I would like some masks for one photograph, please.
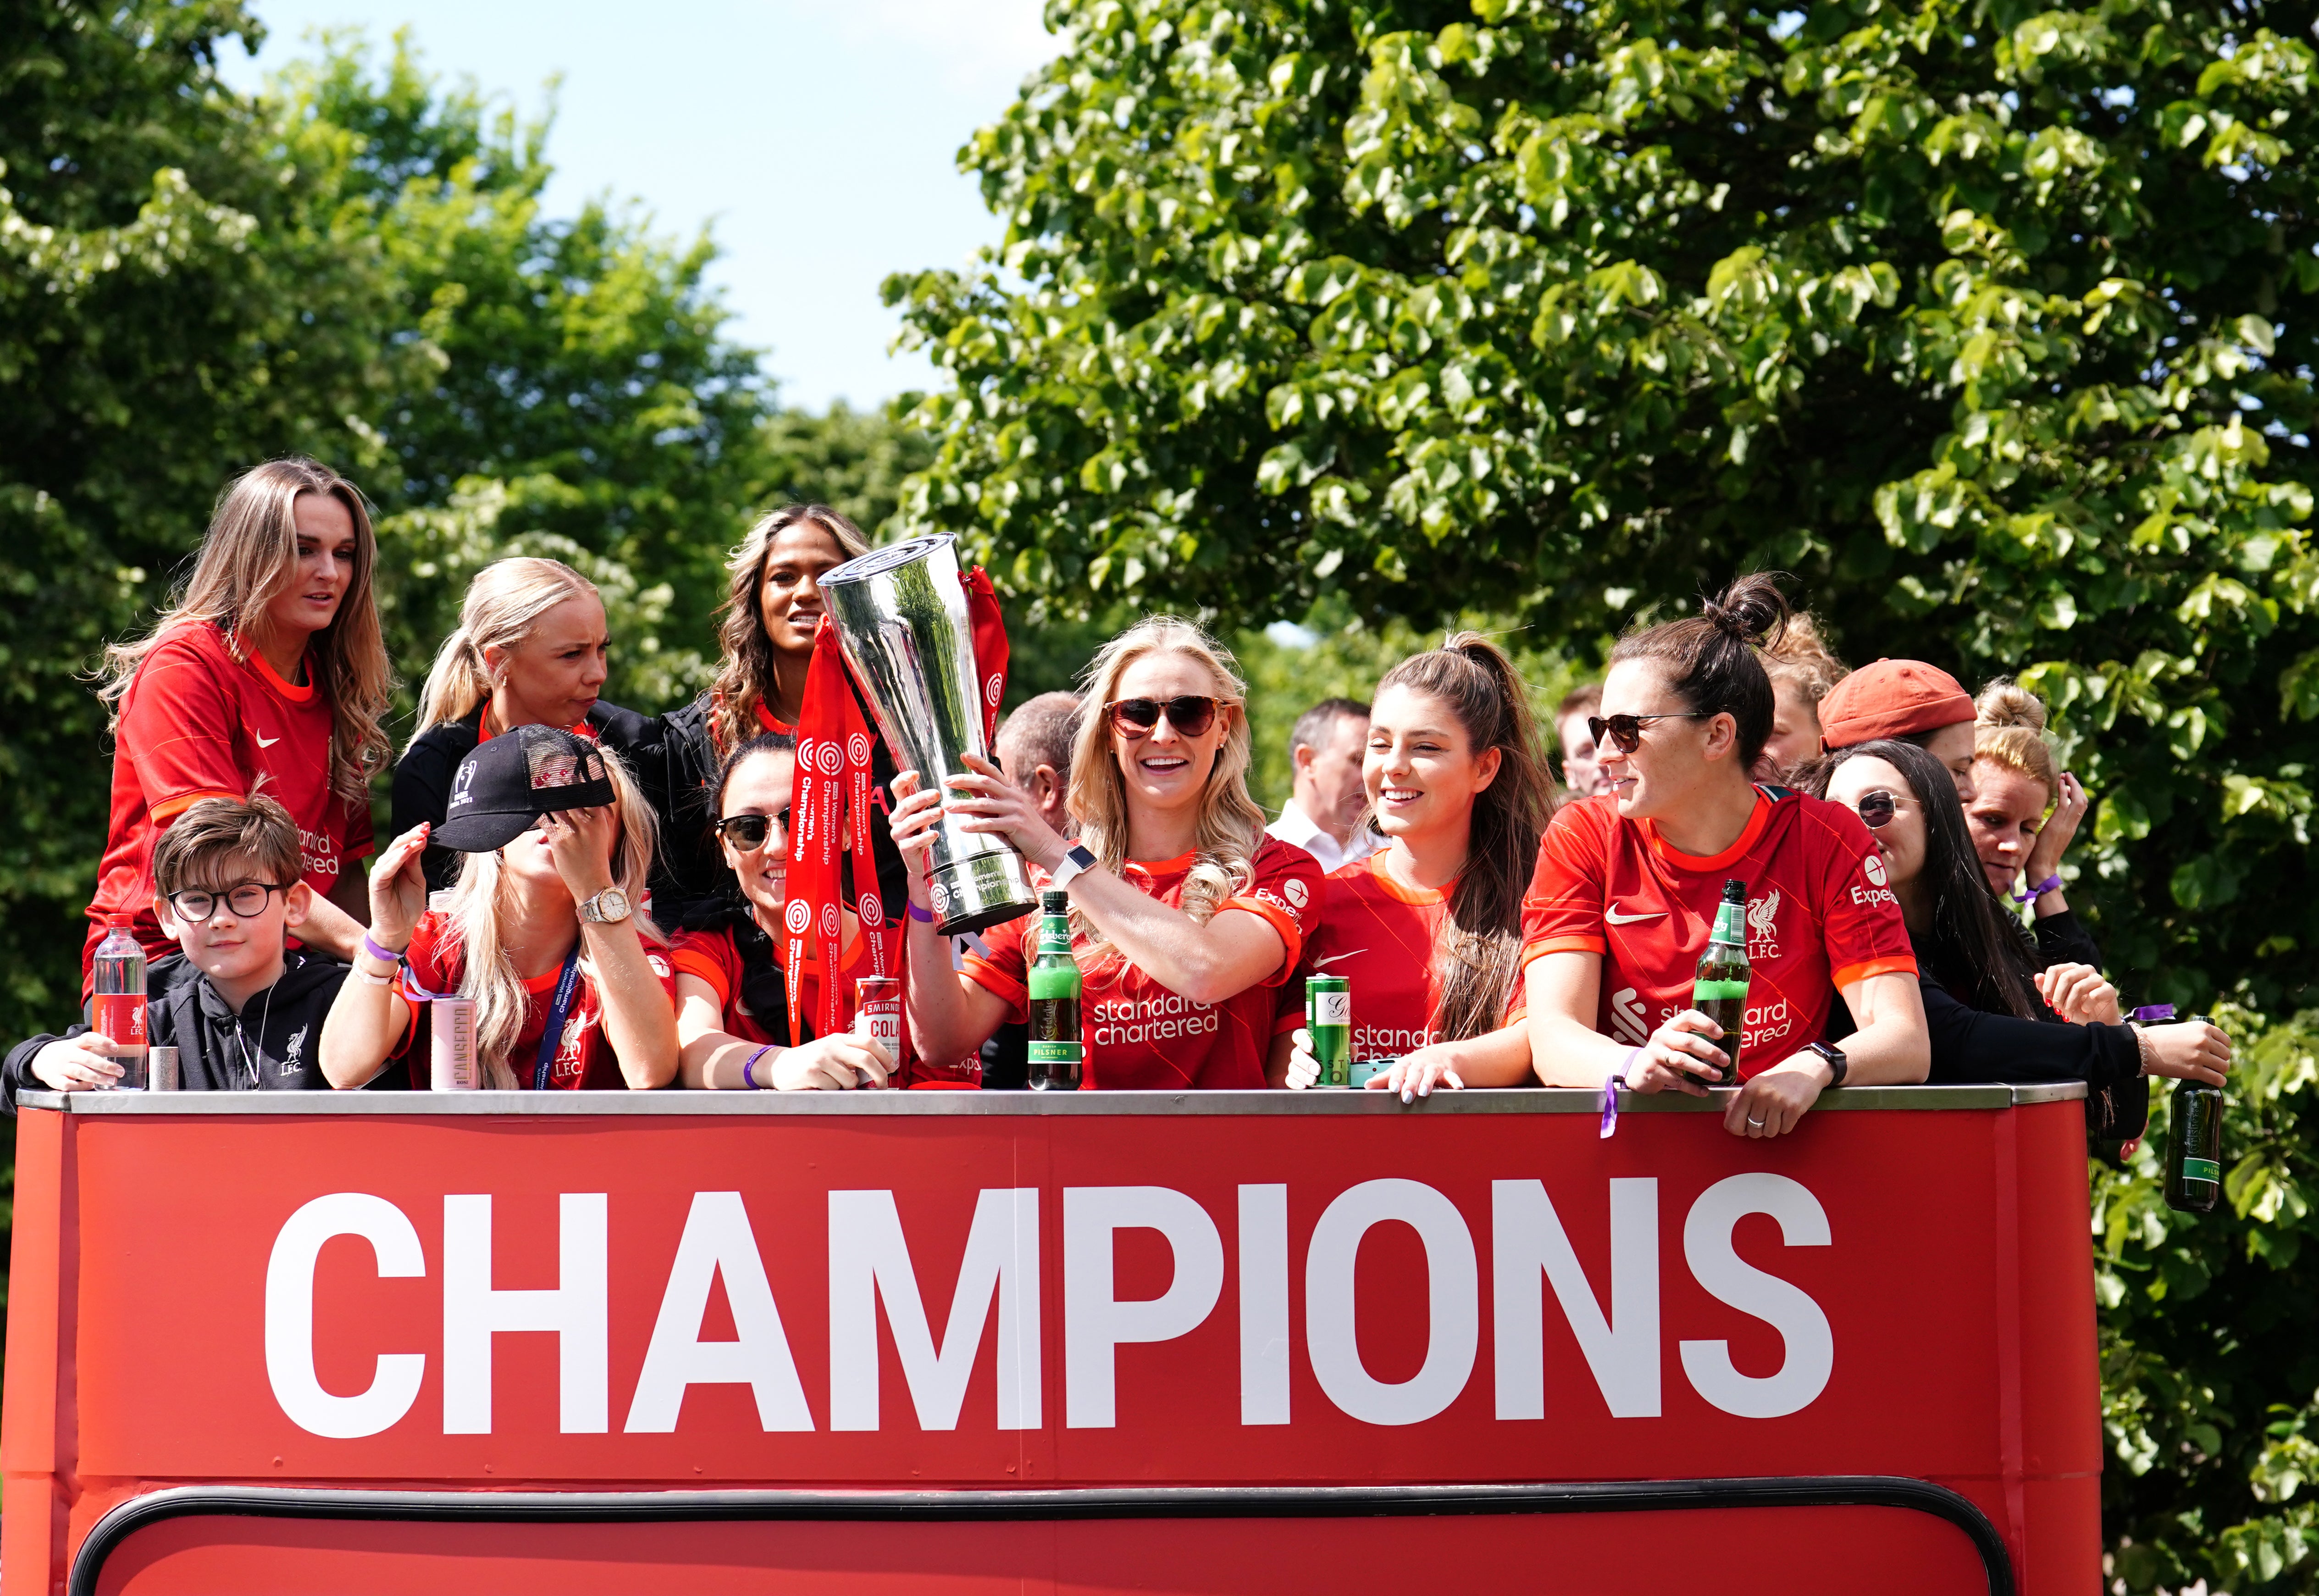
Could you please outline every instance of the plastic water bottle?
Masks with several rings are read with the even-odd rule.
[[[107,1040],[104,1053],[123,1068],[115,1089],[141,1090],[146,1087],[148,1054],[146,955],[132,930],[133,919],[123,915],[107,917],[107,933],[96,948],[93,961],[92,1030]]]

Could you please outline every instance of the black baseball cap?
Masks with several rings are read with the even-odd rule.
[[[617,796],[600,750],[593,741],[558,727],[525,724],[481,743],[462,760],[455,774],[444,819],[433,828],[429,842],[465,853],[494,852],[527,832],[542,815],[613,805]]]

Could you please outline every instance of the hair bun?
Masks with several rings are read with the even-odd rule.
[[[1976,721],[1981,726],[1996,727],[2019,726],[2034,733],[2044,733],[2048,722],[2047,710],[2040,699],[2008,678],[1998,678],[1985,686],[1976,701]]]
[[[1717,598],[1702,600],[1701,616],[1728,636],[1741,644],[1757,647],[1769,647],[1780,640],[1791,610],[1773,573],[1756,573],[1737,579]]]

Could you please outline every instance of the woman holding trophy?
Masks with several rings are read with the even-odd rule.
[[[1039,915],[1026,915],[984,933],[988,954],[970,954],[956,970],[930,906],[925,864],[946,810],[963,830],[1002,836],[1069,896],[1071,952],[1083,978],[1084,1087],[1103,1089],[1262,1088],[1277,988],[1295,967],[1319,897],[1321,870],[1309,854],[1265,834],[1265,816],[1246,790],[1250,748],[1243,687],[1217,643],[1182,620],[1153,617],[1114,638],[1092,662],[1070,778],[1069,807],[1081,825],[1078,842],[1068,844],[1042,817],[1030,796],[979,757],[942,792],[907,771],[894,783],[893,840],[911,866],[906,1012],[916,1050],[931,1060],[971,1055],[1005,1021],[1026,1017],[1028,967],[1038,955]]]

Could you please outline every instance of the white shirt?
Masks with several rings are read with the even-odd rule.
[[[1381,840],[1372,830],[1357,830],[1348,843],[1340,846],[1332,835],[1317,825],[1292,798],[1285,804],[1279,818],[1267,828],[1268,834],[1292,845],[1304,848],[1314,857],[1324,875],[1365,858],[1376,851]]]

